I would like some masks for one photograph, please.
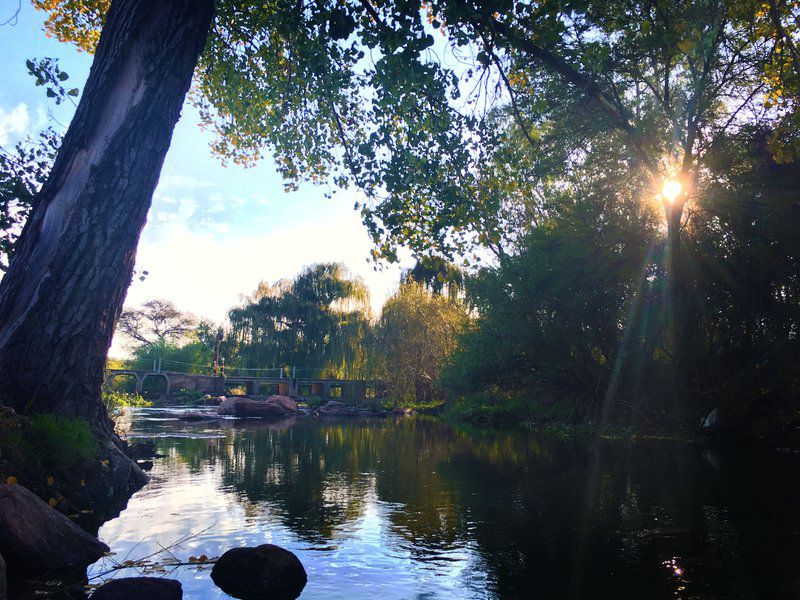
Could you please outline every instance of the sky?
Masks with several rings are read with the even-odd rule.
[[[370,288],[373,310],[377,313],[387,297],[398,287],[401,265],[386,265],[377,270],[369,258],[371,242],[353,206],[358,197],[354,191],[337,192],[331,199],[323,197],[328,188],[305,185],[295,192],[284,192],[283,182],[269,157],[251,168],[223,164],[208,150],[212,136],[200,129],[198,110],[186,103],[174,134],[137,253],[137,268],[150,273],[144,281],[133,280],[125,304],[131,308],[153,298],[169,299],[183,310],[218,323],[224,322],[228,310],[256,289],[259,282],[294,277],[305,265],[332,260],[344,263],[354,275],[361,276]],[[67,103],[57,106],[45,96],[44,89],[35,87],[24,63],[29,58],[54,57],[70,76],[65,86],[83,88],[93,57],[45,35],[43,28],[45,15],[23,2],[17,19],[0,27],[0,54],[3,58],[3,80],[0,84],[0,145],[7,146],[50,125],[64,132],[75,108]],[[0,24],[10,17],[17,8],[17,2],[0,0]],[[110,355],[117,356],[125,352],[121,339],[115,339]]]

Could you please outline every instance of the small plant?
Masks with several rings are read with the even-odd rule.
[[[41,414],[33,417],[30,424],[19,438],[25,456],[36,457],[37,462],[54,474],[66,476],[82,464],[87,462],[93,458],[97,448],[97,442],[88,423],[82,419],[58,417],[46,414]]]
[[[152,406],[152,402],[146,400],[139,394],[120,391],[108,388],[105,388],[102,394],[103,401],[109,414],[114,414],[124,407],[148,407]]]

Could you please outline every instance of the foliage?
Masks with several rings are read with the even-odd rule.
[[[328,263],[309,266],[292,281],[282,280],[272,285],[262,283],[250,299],[241,307],[232,309],[229,314],[233,337],[237,342],[239,356],[237,366],[246,369],[291,366],[300,366],[317,373],[355,377],[367,375],[369,370],[368,339],[370,330],[368,292],[363,282],[358,279],[352,279],[342,265]]]
[[[137,349],[147,349],[155,347],[161,347],[181,341],[189,335],[197,325],[197,320],[194,316],[181,312],[170,301],[154,299],[146,302],[139,309],[128,309],[123,311],[117,325],[118,331],[124,336],[128,338]]]
[[[132,393],[118,390],[111,387],[105,387],[102,393],[103,402],[109,414],[113,417],[117,415],[123,408],[130,407],[148,407],[152,406],[152,402],[147,401],[140,395],[136,393]]]
[[[389,299],[383,307],[378,334],[380,352],[385,362],[384,371],[392,400],[405,404],[428,404],[434,401],[442,401],[443,397],[436,385],[442,360],[455,348],[456,335],[464,328],[467,319],[463,306],[456,301],[428,292],[421,284],[408,283],[401,286],[396,295]]]
[[[771,131],[755,128],[719,141],[703,158],[704,175],[698,182],[702,198],[684,231],[685,252],[680,256],[687,287],[683,315],[690,322],[679,325],[691,332],[692,352],[688,358],[691,396],[688,401],[675,381],[675,299],[668,294],[670,256],[653,208],[649,208],[628,177],[612,179],[614,159],[603,153],[602,177],[594,177],[591,170],[572,180],[572,188],[547,191],[548,216],[520,240],[518,252],[493,268],[485,268],[467,281],[467,297],[480,315],[473,328],[466,332],[442,373],[442,382],[451,394],[472,400],[470,411],[486,413],[485,408],[524,400],[532,406],[519,410],[521,416],[568,401],[568,420],[594,422],[599,429],[612,419],[642,428],[679,423],[692,425],[716,406],[730,425],[748,428],[768,414],[792,424],[800,377],[795,358],[800,350],[796,336],[798,284],[796,274],[800,253],[795,234],[800,215],[796,170],[775,160],[768,149]]]

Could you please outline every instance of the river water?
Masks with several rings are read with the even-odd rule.
[[[274,543],[292,550],[304,564],[309,580],[301,599],[608,598],[800,598],[800,510],[797,487],[800,461],[796,456],[764,452],[711,449],[692,444],[556,439],[530,433],[460,428],[426,417],[362,420],[299,420],[292,424],[232,421],[185,423],[178,420],[180,409],[132,409],[128,416],[129,439],[152,438],[166,458],[155,460],[150,484],[133,496],[123,514],[103,526],[98,534],[117,554],[89,568],[94,584],[112,576],[136,576],[136,566],[102,576],[112,565],[153,555],[151,562],[187,561],[190,556],[216,556],[233,547]],[[163,575],[181,580],[187,599],[227,598],[210,580],[208,567],[166,565]]]

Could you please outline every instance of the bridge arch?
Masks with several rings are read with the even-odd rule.
[[[105,380],[106,385],[110,387],[118,377],[125,377],[127,378],[132,377],[134,382],[134,390],[137,394],[141,393],[142,385],[142,378],[141,374],[135,371],[117,370],[118,371],[109,372]]]
[[[141,377],[139,393],[142,394],[145,390],[145,385],[148,380],[151,379],[155,380],[160,378],[164,383],[165,388],[164,395],[168,395],[170,391],[170,380],[168,375],[164,373],[146,373]]]

